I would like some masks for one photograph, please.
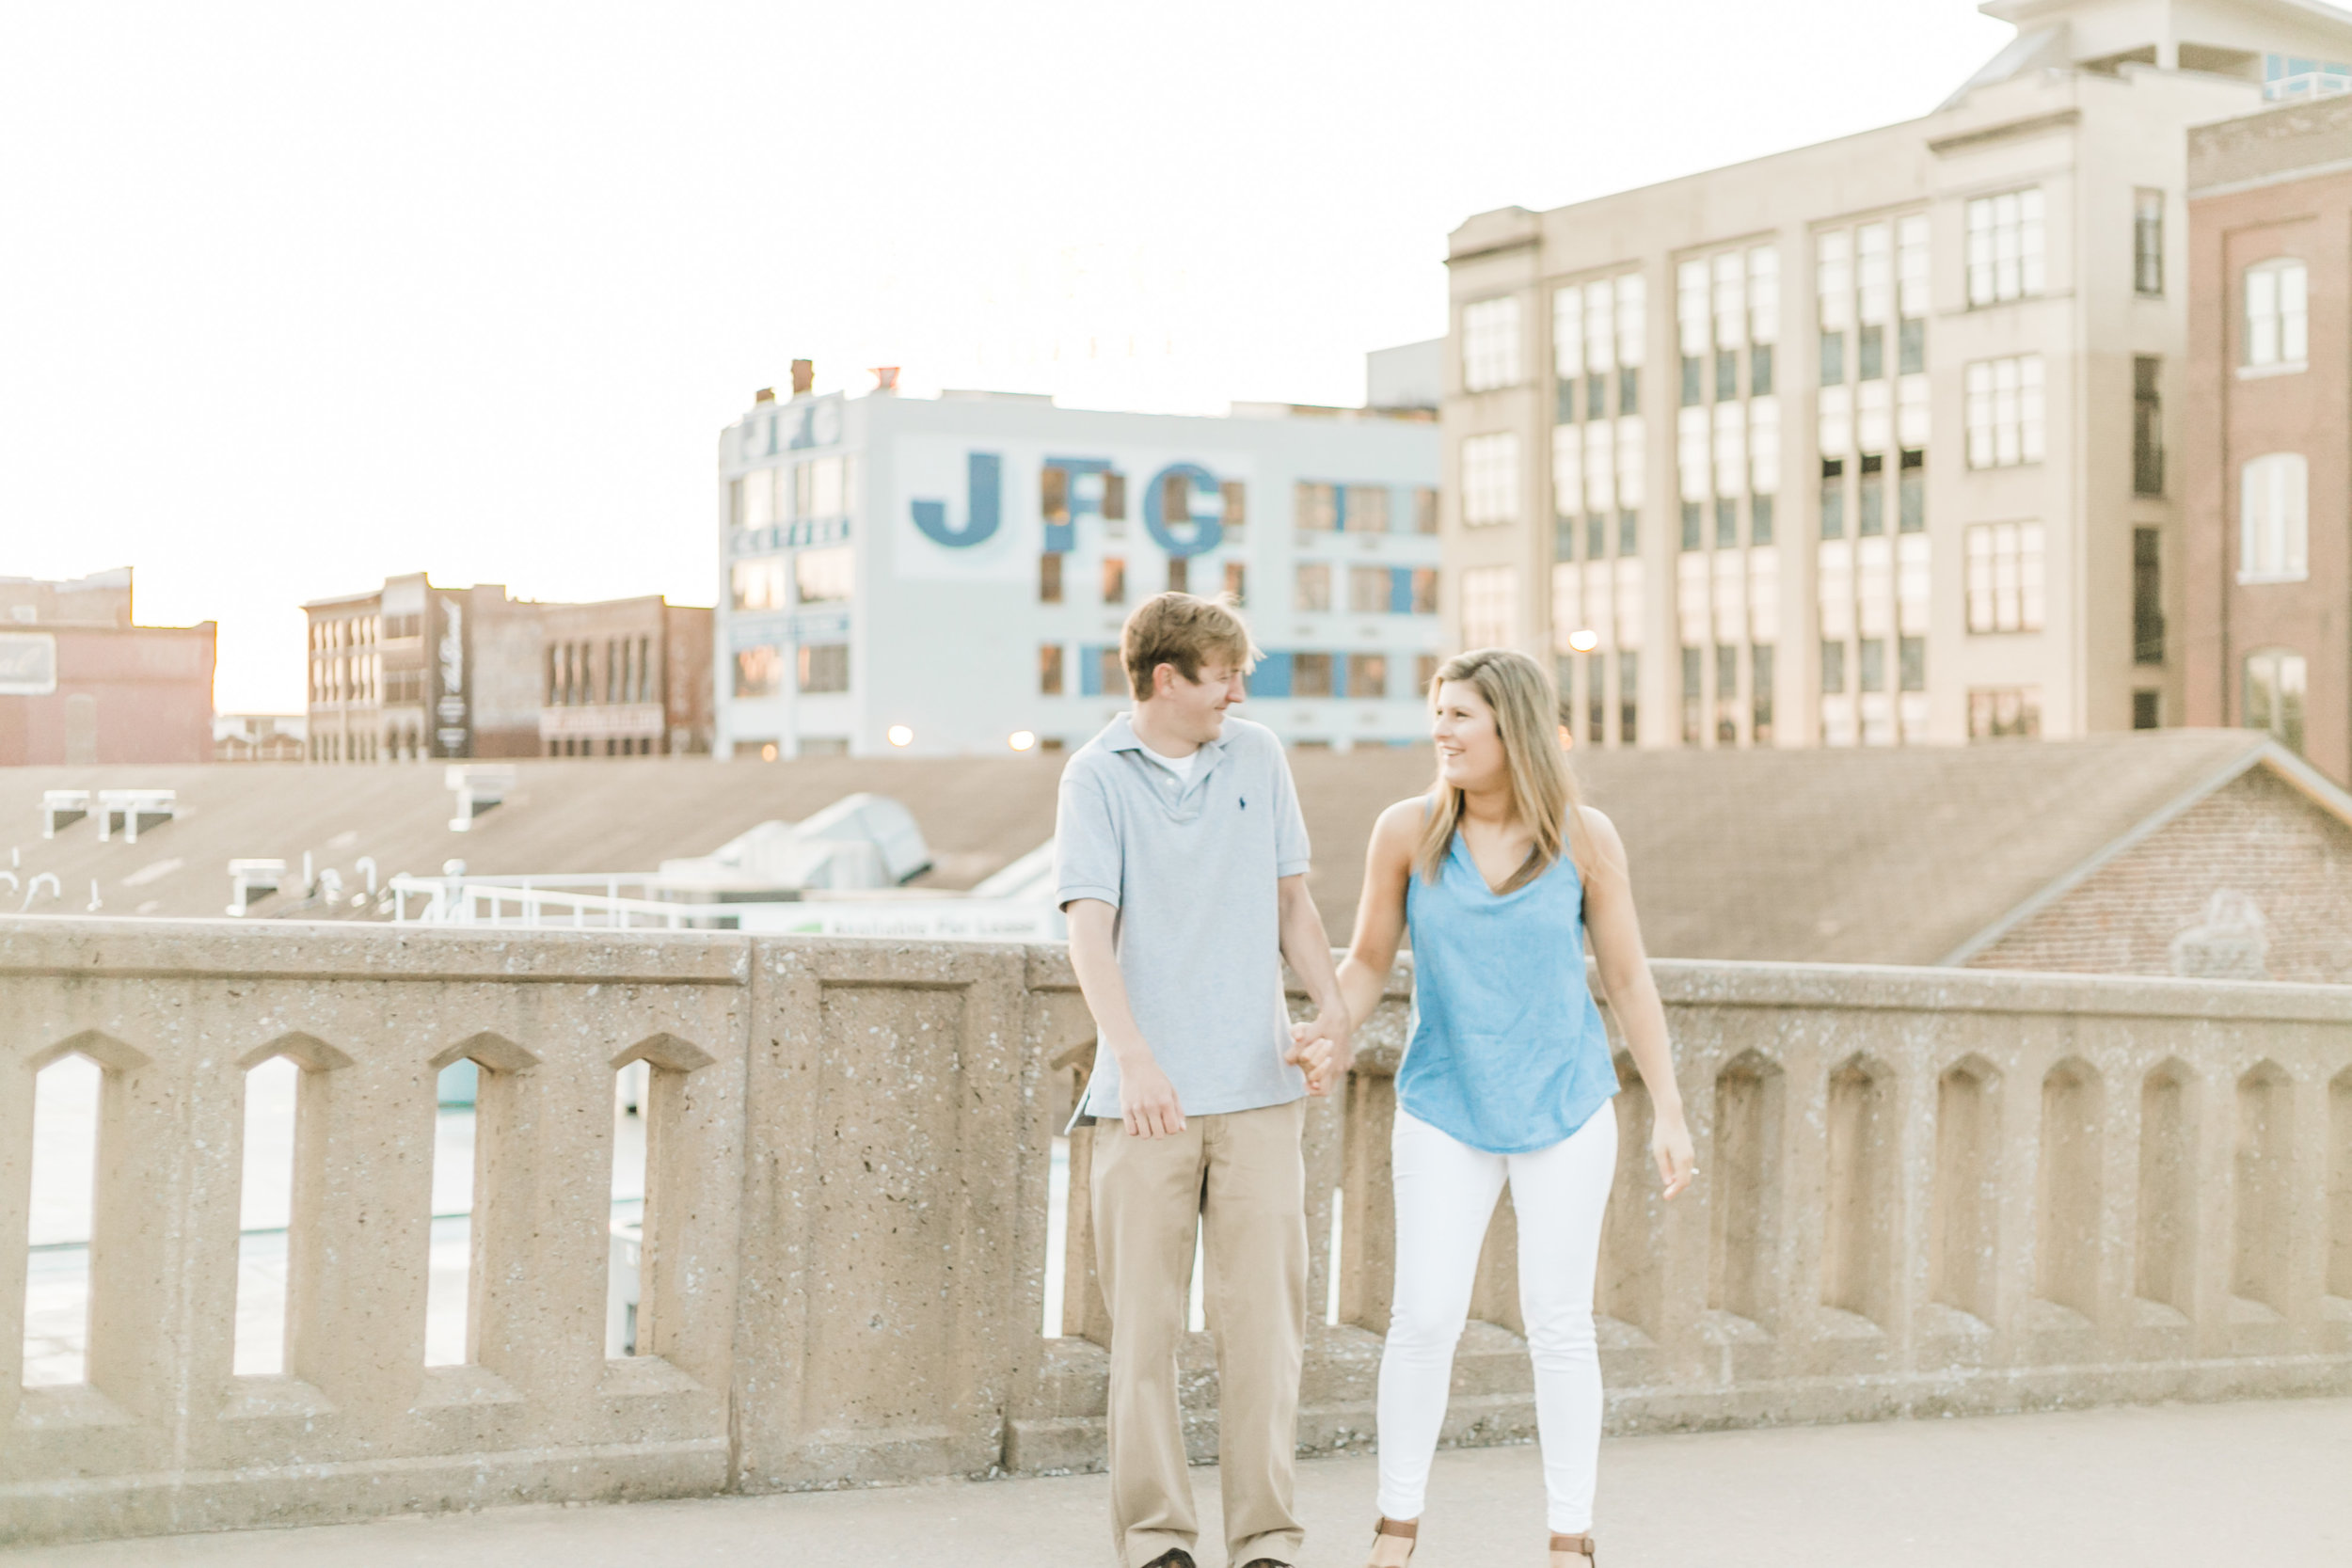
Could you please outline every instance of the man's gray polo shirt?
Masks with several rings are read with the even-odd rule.
[[[1136,1022],[1188,1116],[1228,1113],[1289,1102],[1304,1096],[1304,1076],[1281,1058],[1290,1044],[1281,974],[1278,879],[1308,871],[1309,842],[1281,744],[1266,727],[1228,715],[1220,740],[1205,745],[1188,784],[1148,758],[1127,715],[1121,715],[1069,759],[1060,783],[1057,828],[1057,905],[1095,898],[1117,908],[1116,949]],[[1084,1114],[1120,1116],[1118,1067],[1107,1048],[1099,1048]]]

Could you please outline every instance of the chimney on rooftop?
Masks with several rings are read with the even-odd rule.
[[[874,367],[871,372],[877,378],[877,393],[896,393],[900,366]]]
[[[808,359],[794,359],[791,365],[791,390],[794,397],[808,395],[813,390],[814,372],[813,361]]]
[[[771,404],[774,400],[775,396],[773,388],[763,388],[755,392],[755,404]]]

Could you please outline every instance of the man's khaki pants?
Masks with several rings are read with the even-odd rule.
[[[1304,1534],[1293,1508],[1295,1424],[1303,1363],[1307,1253],[1301,1139],[1303,1101],[1243,1112],[1186,1117],[1184,1132],[1168,1138],[1133,1138],[1116,1117],[1096,1119],[1090,1177],[1098,1266],[1112,1323],[1107,1422],[1114,1540],[1122,1568],[1142,1568],[1173,1547],[1195,1552],[1199,1531],[1182,1428],[1176,1352],[1186,1323],[1197,1223],[1205,1254],[1204,1307],[1219,1370],[1219,1458],[1229,1563],[1237,1568],[1262,1558],[1296,1563]]]

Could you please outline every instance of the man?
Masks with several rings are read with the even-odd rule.
[[[1057,880],[1073,967],[1100,1033],[1083,1115],[1093,1117],[1092,1208],[1099,1270],[1112,1323],[1107,1426],[1114,1537],[1120,1568],[1193,1568],[1198,1528],[1181,1423],[1176,1363],[1198,1229],[1205,1255],[1205,1301],[1220,1377],[1220,1460],[1229,1564],[1235,1568],[1289,1568],[1304,1539],[1293,1507],[1295,1419],[1303,1361],[1307,1256],[1301,1138],[1304,1093],[1323,1093],[1347,1070],[1349,1025],[1327,934],[1304,884],[1310,847],[1281,745],[1265,727],[1229,715],[1255,656],[1243,623],[1225,604],[1170,592],[1145,601],[1125,623],[1120,654],[1136,703],[1072,757],[1061,781],[1057,832]],[[1320,1013],[1296,1045],[1288,1030],[1281,959],[1303,979]],[[1295,1065],[1316,1040],[1330,1041],[1331,1056],[1311,1085]]]

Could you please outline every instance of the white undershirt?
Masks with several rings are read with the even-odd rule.
[[[1171,757],[1158,752],[1146,744],[1140,748],[1147,757],[1171,772],[1182,785],[1188,785],[1200,754],[1199,750],[1181,757]]]

